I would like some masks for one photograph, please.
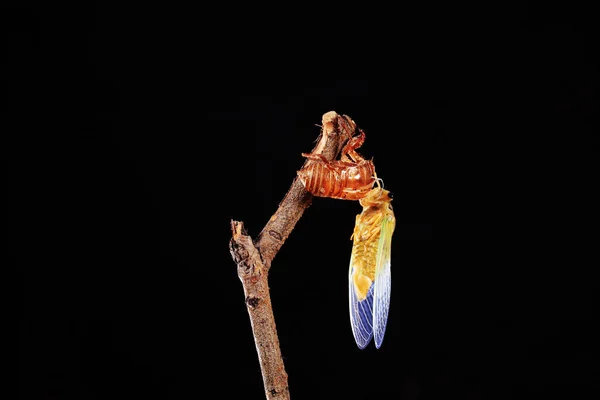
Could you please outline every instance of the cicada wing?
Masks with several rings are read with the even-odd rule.
[[[382,222],[381,232],[378,245],[375,274],[373,302],[373,328],[376,348],[380,348],[383,340],[387,324],[389,310],[391,290],[391,241],[395,225],[395,219],[393,214],[385,217]]]
[[[350,319],[353,335],[357,345],[360,349],[364,349],[372,339],[373,335],[373,306],[374,284],[371,285],[365,299],[359,300],[357,295],[355,286],[353,282],[352,275],[354,271],[354,257],[351,257],[349,275],[348,279],[349,285],[349,295]]]

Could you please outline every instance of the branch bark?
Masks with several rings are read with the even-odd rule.
[[[268,273],[274,258],[304,212],[311,205],[312,195],[306,191],[300,180],[296,177],[277,209],[255,241],[247,234],[243,222],[231,220],[232,237],[229,244],[231,255],[237,265],[239,277],[243,286],[246,306],[250,317],[251,325],[259,360],[267,400],[286,400],[290,398],[287,374],[284,367],[272,309],[268,281]],[[316,154],[322,154],[327,160],[335,160],[346,141],[355,133],[356,125],[350,118],[331,111],[322,115],[322,127],[318,142],[312,152]]]

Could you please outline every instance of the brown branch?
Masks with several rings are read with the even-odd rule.
[[[306,191],[297,176],[282,201],[255,241],[248,236],[241,221],[231,221],[232,237],[230,241],[230,252],[237,265],[239,278],[242,281],[247,309],[249,314],[262,374],[266,397],[270,400],[278,400],[289,399],[288,377],[284,367],[271,304],[268,282],[268,274],[272,261],[304,212],[311,205],[312,195]],[[323,115],[321,133],[317,144],[312,152],[316,154],[321,154],[329,160],[336,159],[343,145],[353,134],[356,128],[355,123],[349,118],[331,111]]]

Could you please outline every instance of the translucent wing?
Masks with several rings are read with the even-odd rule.
[[[388,215],[383,219],[378,246],[375,274],[375,280],[369,293],[373,290],[373,331],[376,348],[380,348],[383,340],[386,328],[390,303],[391,285],[391,240],[395,225],[395,219],[393,215]]]
[[[356,293],[356,289],[352,279],[352,275],[354,271],[354,255],[352,255],[350,263],[350,267],[348,280],[349,284],[349,294],[350,316],[352,331],[357,345],[360,349],[364,349],[371,340],[373,336],[373,310],[374,284],[371,285],[365,299],[359,301]]]

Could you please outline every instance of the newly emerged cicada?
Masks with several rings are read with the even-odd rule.
[[[349,298],[351,327],[356,343],[360,349],[364,349],[374,336],[376,349],[381,347],[386,328],[390,303],[391,283],[391,241],[395,226],[395,216],[391,205],[392,197],[390,192],[382,187],[377,179],[377,186],[370,190],[366,196],[358,201],[364,210],[357,216],[354,231],[351,237],[353,241],[349,272]]]
[[[365,137],[364,131],[360,130],[360,134],[351,138],[341,151],[340,160],[328,161],[322,154],[302,153],[308,160],[307,164],[298,172],[298,176],[308,192],[316,196],[350,200],[358,200],[364,197],[373,186],[375,179],[375,168],[372,160],[365,159],[355,151],[364,143]]]

